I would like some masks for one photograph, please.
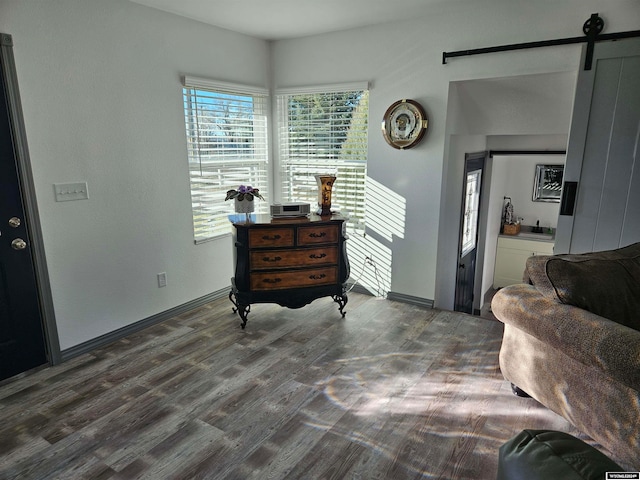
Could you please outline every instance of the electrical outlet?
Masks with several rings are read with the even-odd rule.
[[[168,286],[167,285],[167,277],[165,272],[164,272],[157,274],[157,278],[158,286],[159,288]]]

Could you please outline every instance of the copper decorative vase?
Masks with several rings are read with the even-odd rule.
[[[328,175],[315,175],[318,187],[318,209],[316,213],[322,216],[327,215],[331,215],[331,198],[333,185],[336,179],[336,176]]]

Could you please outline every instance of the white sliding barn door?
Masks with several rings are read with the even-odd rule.
[[[564,181],[578,181],[576,202],[573,216],[560,215],[556,239],[555,253],[579,253],[617,248],[640,241],[640,150],[640,38],[613,42],[596,43],[592,70],[579,72],[568,147]]]

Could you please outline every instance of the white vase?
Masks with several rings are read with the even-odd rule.
[[[235,202],[235,211],[238,213],[249,213],[254,212],[254,207],[255,201],[253,200],[246,200],[248,199],[238,200],[236,197]]]

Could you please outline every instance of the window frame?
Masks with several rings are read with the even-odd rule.
[[[270,144],[270,120],[271,98],[266,88],[226,82],[184,75],[182,81],[183,108],[187,159],[191,204],[194,243],[199,244],[220,238],[231,234],[231,223],[224,218],[233,212],[233,202],[226,202],[230,206],[222,213],[226,190],[238,188],[242,184],[260,188],[260,192],[267,198],[271,183]],[[209,154],[210,166],[213,171],[217,165],[219,177],[236,177],[234,181],[219,183],[210,189],[203,189],[197,182],[198,176],[194,174],[194,166],[198,164],[202,173],[202,151],[206,150],[199,124],[199,119],[193,120],[198,113],[198,107],[190,108],[188,98],[198,98],[195,92],[199,92],[223,96],[251,97],[254,110],[251,120],[251,131],[253,135],[249,138],[247,150],[254,150],[255,154],[243,157],[242,148],[238,147],[237,159],[233,160],[235,165],[225,172],[220,167],[233,156],[226,153],[216,161],[214,152]],[[244,179],[233,169],[254,171],[257,176],[256,182],[251,178]],[[268,202],[259,200],[256,205],[256,213],[267,212]],[[216,200],[210,206],[201,200],[207,196],[215,196]],[[242,132],[239,127],[233,132]],[[206,223],[214,223],[210,228]],[[238,99],[238,104],[245,101]],[[204,214],[206,220],[201,219]]]
[[[292,96],[356,92],[366,92],[368,103],[369,89],[369,83],[365,81],[347,83],[276,89],[274,93],[274,104],[276,123],[274,130],[277,138],[273,139],[276,152],[273,169],[274,173],[273,193],[277,198],[279,202],[295,200],[307,201],[303,199],[293,199],[283,198],[286,181],[284,177],[284,168],[290,157],[288,149],[290,145],[288,138],[289,107],[283,109],[283,102]],[[359,230],[364,230],[365,210],[365,191],[353,192],[352,201],[360,205],[358,214],[351,217],[347,223],[352,227]],[[361,162],[364,166],[362,187],[366,189],[367,166],[368,160],[368,136],[370,124],[369,109],[367,104],[364,145],[364,160]],[[317,173],[321,174],[335,172],[331,166],[327,168],[319,165]],[[339,193],[341,177],[338,172],[336,184]],[[316,210],[316,201],[311,201],[312,212]],[[334,193],[334,204],[336,198],[341,196]]]

